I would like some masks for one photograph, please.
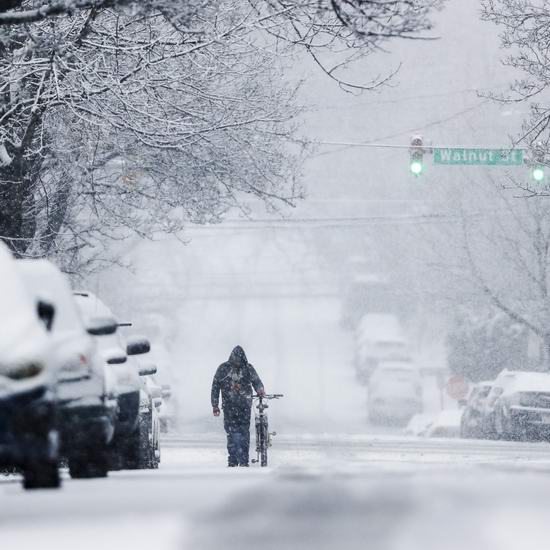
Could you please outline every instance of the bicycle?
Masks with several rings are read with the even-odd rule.
[[[258,399],[258,405],[255,405],[259,412],[255,414],[256,444],[257,459],[252,459],[252,463],[260,463],[261,467],[266,467],[268,464],[268,448],[271,447],[271,437],[276,435],[276,432],[269,432],[268,425],[268,417],[265,411],[269,406],[264,400],[278,399],[284,395],[282,394],[267,394],[263,395],[257,395],[253,396],[254,399]]]

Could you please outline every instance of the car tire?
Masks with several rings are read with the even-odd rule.
[[[495,425],[497,428],[498,438],[506,441],[510,441],[519,440],[518,435],[510,421],[506,418],[504,414],[502,409],[500,409],[495,418]]]
[[[157,442],[154,449],[153,455],[153,459],[152,468],[154,469],[158,469],[161,461],[161,453],[160,446],[158,438],[157,437]]]
[[[123,469],[128,469],[132,470],[139,469],[150,469],[154,468],[154,461],[155,457],[150,435],[151,433],[151,425],[150,418],[140,417],[136,428],[132,434],[127,438],[123,458]]]
[[[44,489],[58,489],[61,485],[61,478],[59,472],[58,464],[55,462],[43,461],[45,462],[34,462],[26,464],[23,469],[23,486],[25,490]]]
[[[80,479],[103,478],[107,477],[109,469],[109,463],[106,449],[102,450],[96,450],[69,457],[68,461],[70,477],[74,479]]]

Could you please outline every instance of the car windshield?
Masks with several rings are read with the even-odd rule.
[[[396,341],[378,341],[380,342],[376,342],[376,344],[379,348],[384,349],[401,349],[406,348],[406,344],[404,342]]]
[[[488,396],[491,390],[491,386],[484,386],[480,388],[477,391],[476,397],[481,398]]]
[[[105,317],[114,318],[112,311],[100,300],[97,297],[90,293],[75,293],[74,299],[81,314],[84,319],[87,320],[100,317]]]

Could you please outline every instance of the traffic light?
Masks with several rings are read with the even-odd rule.
[[[423,158],[425,151],[423,147],[423,139],[421,135],[416,135],[411,138],[411,146],[409,150],[410,154],[410,159],[409,168],[411,173],[416,177],[420,176],[424,169],[424,163]]]
[[[531,155],[530,166],[530,171],[532,179],[537,183],[542,183],[545,179],[545,148],[541,142],[537,142],[533,147]]]
[[[534,181],[538,183],[542,182],[545,178],[544,166],[540,165],[535,165],[531,170],[531,174]]]

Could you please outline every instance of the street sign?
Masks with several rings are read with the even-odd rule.
[[[453,375],[448,379],[446,386],[447,394],[453,399],[459,401],[465,399],[468,393],[469,387],[468,381],[464,377],[460,375]]]
[[[485,149],[463,148],[434,148],[434,164],[447,165],[487,165],[492,166],[496,165],[511,166],[518,166],[524,164],[524,150],[520,149]]]

